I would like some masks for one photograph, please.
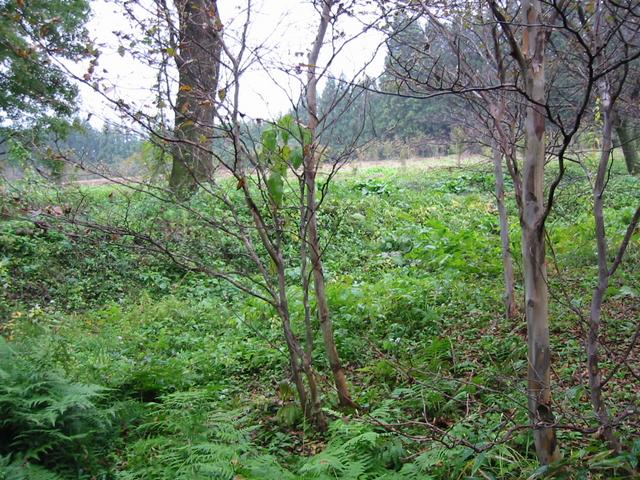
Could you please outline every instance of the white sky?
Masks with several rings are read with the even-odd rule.
[[[240,109],[251,117],[274,119],[291,107],[290,98],[296,99],[299,94],[299,79],[278,71],[276,65],[293,66],[300,62],[305,63],[308,51],[316,33],[319,16],[309,0],[253,0],[253,12],[249,35],[249,44],[253,47],[261,46],[262,65],[255,64],[241,79]],[[96,70],[114,87],[107,95],[114,98],[120,98],[144,108],[145,103],[150,109],[155,96],[152,90],[156,74],[153,70],[131,57],[128,53],[122,56],[118,53],[119,42],[113,31],[134,32],[118,5],[111,0],[92,0],[93,15],[88,27],[101,52]],[[334,60],[329,74],[335,76],[344,73],[350,78],[368,64],[365,72],[369,75],[378,75],[382,70],[385,52],[385,48],[378,48],[383,36],[371,30],[349,42]],[[91,123],[99,127],[104,120],[115,121],[118,117],[102,98],[85,85],[81,90],[81,111],[84,119],[91,113]],[[245,22],[244,11],[248,0],[218,0],[221,18],[225,28],[225,37],[229,44]],[[362,32],[363,26],[359,20],[342,15],[338,26],[346,32],[346,39]],[[320,66],[326,64],[332,46],[326,45],[321,56]],[[304,52],[303,56],[296,56],[296,52]],[[85,65],[76,69],[87,69]]]

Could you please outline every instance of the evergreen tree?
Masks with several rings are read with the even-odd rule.
[[[77,61],[93,52],[87,40],[87,33],[84,26],[89,14],[89,6],[87,0],[7,0],[0,2],[0,66],[2,73],[0,77],[0,127],[5,131],[3,137],[7,136],[7,131],[37,126],[61,127],[60,119],[68,119],[74,112],[77,89],[66,77],[63,71],[56,64],[53,57]]]
[[[437,40],[429,40],[427,29],[405,13],[398,13],[390,23],[390,34],[387,43],[388,50],[384,71],[379,80],[366,78],[358,84],[350,83],[343,74],[338,78],[329,78],[319,100],[319,108],[321,115],[320,140],[335,153],[356,146],[376,141],[394,145],[389,152],[381,152],[382,157],[398,157],[399,144],[403,145],[405,152],[412,148],[414,155],[431,156],[439,150],[433,144],[448,144],[453,120],[449,114],[456,99],[449,96],[425,99],[421,82],[426,81],[427,72],[424,66],[424,50],[429,49],[444,50],[445,46],[437,44]]]

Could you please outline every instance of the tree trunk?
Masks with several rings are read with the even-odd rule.
[[[496,128],[496,135],[492,143],[495,187],[496,203],[499,215],[500,226],[501,248],[502,261],[503,265],[505,314],[507,319],[516,317],[515,284],[512,256],[510,248],[510,241],[508,216],[505,203],[503,159],[503,154],[500,147],[502,131],[502,123],[506,107],[505,100],[501,97],[496,105],[492,106],[491,111],[493,122]],[[503,82],[503,72],[500,72],[501,78]]]
[[[541,1],[523,1],[525,20],[523,47],[526,64],[523,73],[529,100],[526,111],[525,129],[526,145],[523,173],[523,210],[521,214],[523,266],[524,272],[525,305],[528,339],[528,398],[529,414],[532,425],[536,452],[542,465],[546,465],[559,459],[559,454],[554,425],[555,421],[552,411],[550,380],[551,353],[549,331],[548,290],[545,250],[544,203],[545,127],[545,116],[541,105],[545,105],[545,71],[544,67],[545,31],[541,24]]]
[[[502,154],[500,149],[497,144],[493,146],[493,155],[496,195],[496,202],[499,215],[500,226],[501,248],[504,282],[504,297],[506,317],[508,319],[516,317],[515,284],[512,257],[510,247],[509,229],[508,216],[505,203],[504,182],[504,176],[502,164]]]
[[[350,396],[345,375],[336,346],[326,293],[322,254],[317,228],[316,174],[319,161],[316,151],[317,147],[317,128],[319,123],[317,113],[317,87],[316,66],[327,29],[331,19],[331,9],[334,0],[323,0],[323,5],[320,23],[316,37],[308,59],[308,73],[306,89],[306,98],[309,117],[309,129],[311,133],[311,145],[303,145],[304,153],[304,180],[306,188],[306,200],[307,216],[306,233],[301,240],[308,243],[319,320],[324,342],[325,350],[332,371],[340,406],[355,406]]]
[[[597,248],[598,268],[598,281],[593,293],[590,311],[589,329],[586,348],[591,403],[600,424],[602,436],[616,452],[620,449],[620,444],[614,433],[613,428],[610,423],[610,416],[602,395],[602,378],[599,366],[599,340],[602,323],[601,315],[604,296],[609,284],[610,276],[607,263],[607,248],[603,204],[604,191],[606,186],[610,154],[612,150],[613,120],[612,101],[608,82],[602,80],[599,84],[603,115],[603,127],[601,152],[596,179],[593,189],[593,212],[595,223],[595,232]]]
[[[293,330],[290,319],[290,312],[286,284],[285,264],[282,252],[282,231],[278,229],[275,233],[276,237],[273,242],[267,232],[267,228],[258,208],[254,202],[247,184],[243,182],[241,186],[247,206],[250,212],[258,234],[276,269],[277,277],[277,289],[270,290],[274,305],[281,320],[287,346],[289,353],[292,377],[298,393],[300,405],[305,416],[318,431],[325,431],[327,427],[326,419],[322,411],[316,377],[311,364],[311,358],[307,357],[300,343]],[[302,372],[304,372],[309,388],[309,396],[305,386]],[[277,217],[276,223],[281,224],[282,217]],[[236,142],[238,131],[236,128],[234,134]],[[265,280],[270,275],[264,273]]]
[[[640,162],[638,158],[638,154],[636,148],[636,142],[633,135],[630,131],[627,119],[619,115],[618,117],[615,128],[623,153],[628,173],[633,175],[637,173],[640,168]]]
[[[307,190],[307,208],[311,209],[307,225],[307,240],[309,248],[318,315],[326,353],[333,375],[340,406],[356,407],[350,396],[345,373],[336,347],[325,288],[325,282],[323,266],[321,256],[321,249],[317,231],[315,187],[315,171],[308,170],[306,174]]]
[[[313,359],[314,334],[311,317],[311,309],[309,296],[310,292],[310,285],[308,267],[308,253],[307,244],[304,239],[306,226],[305,187],[304,182],[300,183],[300,203],[301,207],[300,212],[300,230],[299,235],[301,239],[300,246],[301,280],[303,295],[303,306],[305,333],[305,345],[303,358],[305,371],[309,377],[313,377],[313,381],[309,383],[311,416],[315,419],[317,424],[322,422],[322,430],[326,430],[326,421],[323,416],[321,402],[315,379],[315,372],[312,367]]]
[[[173,161],[169,184],[171,190],[180,198],[186,198],[195,191],[199,184],[210,177],[213,163],[211,149],[216,97],[218,84],[222,28],[217,7],[217,0],[176,0],[179,22],[177,49],[175,58],[179,76],[179,85],[175,107],[175,125],[174,129],[175,143],[172,149]]]
[[[305,353],[298,339],[294,333],[290,321],[290,315],[286,290],[284,264],[281,260],[276,262],[279,283],[278,290],[279,299],[278,312],[281,319],[286,341],[290,356],[290,360],[292,375],[298,393],[300,405],[305,416],[316,428],[319,431],[326,431],[327,425],[326,420],[322,411],[318,393],[317,382],[309,360],[305,357]],[[302,372],[304,372],[309,388],[309,396],[307,393],[302,376]]]

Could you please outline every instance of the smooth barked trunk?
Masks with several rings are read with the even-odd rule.
[[[286,281],[284,263],[279,253],[275,259],[278,276],[278,306],[277,310],[282,322],[283,329],[289,353],[292,376],[298,395],[301,408],[305,416],[315,427],[319,431],[325,431],[327,427],[326,419],[321,409],[321,404],[318,394],[318,388],[316,378],[309,359],[305,355],[301,343],[295,334],[291,325],[288,297],[286,291]],[[309,388],[308,393],[304,383],[305,377]]]
[[[170,188],[178,197],[186,198],[197,189],[198,185],[210,178],[213,164],[211,148],[220,63],[222,26],[218,15],[217,0],[176,0],[176,6],[178,11],[179,21],[178,43],[175,58],[178,71],[178,89],[175,106],[174,144],[172,150],[173,160],[169,183]]]
[[[303,359],[303,365],[308,375],[313,376],[313,382],[309,383],[310,395],[310,405],[312,416],[321,420],[323,424],[323,428],[326,429],[326,422],[323,416],[322,411],[320,398],[315,379],[315,372],[312,367],[313,361],[314,333],[311,317],[310,295],[310,282],[308,268],[308,250],[306,241],[302,240],[300,244],[301,282],[303,297],[303,308],[305,332],[305,343]],[[300,188],[300,230],[299,235],[301,239],[304,239],[306,224],[305,191],[305,185],[301,181]]]
[[[640,170],[640,162],[636,148],[636,142],[630,130],[627,118],[619,117],[616,123],[615,130],[619,140],[623,153],[628,173],[634,175]]]
[[[526,110],[525,129],[526,145],[523,169],[523,205],[521,214],[523,266],[528,343],[528,406],[537,456],[541,464],[546,465],[560,459],[555,430],[555,420],[553,414],[550,381],[551,355],[549,328],[549,302],[545,246],[544,166],[545,162],[545,116],[541,106],[546,103],[544,56],[546,31],[541,26],[541,1],[524,1],[523,6],[525,21],[523,44],[525,60],[523,74],[529,99]]]
[[[496,204],[498,211],[500,227],[501,249],[503,268],[505,314],[508,319],[516,317],[515,284],[512,255],[510,247],[509,226],[507,210],[505,203],[504,180],[504,175],[502,163],[503,157],[501,151],[497,144],[493,146],[493,155],[495,186]]]
[[[317,228],[316,211],[317,202],[315,192],[315,168],[306,168],[305,177],[307,193],[307,207],[309,211],[307,226],[307,240],[312,271],[318,316],[327,358],[332,372],[340,406],[355,407],[355,403],[351,400],[345,373],[337,350],[326,292],[322,254]]]
[[[494,123],[496,128],[498,139],[494,138],[492,143],[496,204],[498,211],[500,228],[501,248],[501,252],[503,268],[505,314],[507,319],[514,318],[516,314],[515,285],[512,252],[511,254],[508,215],[505,202],[503,158],[503,153],[500,146],[502,131],[502,123],[506,107],[504,99],[500,99],[491,111]]]
[[[292,378],[297,390],[299,402],[304,415],[318,431],[325,431],[327,427],[326,419],[322,411],[317,382],[311,363],[311,359],[306,356],[301,344],[292,327],[287,289],[284,258],[281,247],[282,243],[282,231],[275,231],[276,239],[269,238],[268,229],[260,213],[259,209],[253,200],[248,185],[244,182],[241,186],[247,206],[250,212],[259,237],[275,267],[277,275],[277,286],[270,290],[274,306],[280,318],[289,354]],[[309,388],[308,394],[304,381],[305,377]],[[269,274],[264,273],[265,280]]]
[[[610,420],[609,412],[604,401],[602,389],[602,377],[599,362],[599,341],[602,324],[602,307],[606,290],[608,288],[610,275],[607,262],[607,247],[604,214],[604,196],[610,156],[612,150],[613,120],[612,101],[608,83],[604,79],[599,85],[603,116],[603,126],[601,150],[597,174],[593,189],[593,213],[595,224],[595,233],[597,248],[598,274],[598,281],[593,293],[590,309],[589,329],[586,346],[587,354],[587,363],[591,403],[600,425],[602,436],[616,452],[620,449],[620,444],[614,433]]]

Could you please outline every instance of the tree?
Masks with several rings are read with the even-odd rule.
[[[627,75],[631,79],[624,84],[631,83],[631,88],[623,88],[620,95],[620,100],[614,111],[614,129],[619,141],[619,144],[623,152],[628,174],[637,174],[640,169],[640,162],[637,151],[638,142],[637,133],[637,124],[632,121],[633,117],[633,108],[637,103],[640,98],[640,79],[636,78],[638,74],[637,65],[631,64]]]
[[[472,9],[464,2],[448,6],[445,13],[435,13],[424,6],[417,6],[411,2],[400,2],[399,12],[390,12],[391,19],[388,23],[389,50],[384,77],[386,91],[402,99],[423,105],[422,110],[426,112],[434,108],[440,114],[427,117],[446,118],[445,106],[458,117],[456,131],[475,139],[471,141],[489,146],[492,151],[495,177],[496,201],[499,217],[505,291],[504,295],[506,316],[512,319],[516,313],[515,286],[507,212],[504,199],[503,159],[507,158],[507,165],[513,164],[515,149],[509,147],[517,131],[505,124],[514,119],[514,108],[509,112],[507,93],[507,63],[503,56],[501,41],[494,23],[486,21],[486,8]],[[515,178],[518,204],[520,204],[519,181]],[[403,113],[403,118],[410,116],[408,107]]]
[[[355,406],[349,394],[346,378],[335,343],[326,292],[322,254],[322,250],[319,239],[317,221],[316,178],[321,158],[318,153],[317,134],[319,119],[317,104],[317,79],[316,67],[327,30],[331,22],[331,10],[334,4],[334,0],[323,0],[321,18],[317,34],[308,57],[308,68],[305,97],[309,120],[308,124],[310,135],[309,144],[304,146],[303,166],[304,170],[304,186],[306,190],[306,207],[303,213],[303,224],[305,233],[302,237],[302,241],[308,243],[320,325],[324,339],[325,350],[332,370],[340,404],[344,406]]]
[[[638,157],[636,145],[637,143],[631,130],[629,119],[617,112],[616,117],[615,131],[618,137],[620,146],[622,149],[628,173],[632,174],[636,174],[640,165],[640,161]]]
[[[84,26],[89,14],[89,3],[85,0],[39,0],[26,2],[22,0],[8,0],[0,3],[0,63],[2,70],[0,77],[0,126],[4,138],[19,129],[45,127],[61,128],[65,120],[69,119],[76,110],[77,87],[71,82],[58,62],[62,59],[77,61],[96,53],[88,40]]]
[[[607,252],[603,213],[603,198],[609,166],[612,139],[614,104],[624,85],[630,63],[638,57],[634,42],[637,32],[635,6],[593,1],[586,7],[568,2],[553,3],[552,7],[541,2],[525,1],[518,5],[522,19],[514,24],[515,10],[509,10],[509,5],[488,1],[489,6],[516,63],[520,77],[505,85],[504,54],[500,53],[500,39],[494,36],[496,51],[494,62],[502,67],[497,88],[515,90],[525,107],[524,129],[525,141],[523,168],[520,176],[517,159],[513,153],[507,155],[509,169],[513,178],[520,215],[528,343],[528,407],[538,457],[542,464],[552,463],[560,457],[555,431],[556,420],[552,410],[550,377],[551,359],[549,328],[549,290],[546,266],[545,241],[545,225],[553,206],[555,192],[566,171],[566,156],[577,134],[586,122],[586,113],[597,91],[603,120],[601,156],[593,185],[595,233],[599,267],[598,284],[592,297],[589,334],[585,340],[592,402],[603,435],[614,449],[620,448],[612,430],[612,421],[602,398],[602,381],[598,365],[598,340],[602,302],[610,277],[617,269],[640,215],[636,210],[611,267],[607,266]],[[456,71],[450,78],[456,79],[469,72],[470,56],[459,46],[465,42],[466,34],[452,41],[451,51],[458,60]],[[475,92],[481,99],[490,86],[473,78],[465,85],[450,84],[452,93],[457,89]],[[549,158],[558,159],[558,173],[546,189],[543,173]],[[499,121],[505,109],[492,110],[488,101],[484,109],[492,115],[499,138],[505,138]],[[546,76],[547,62],[552,66],[551,81]],[[514,151],[502,140],[504,152]],[[613,78],[618,82],[616,88],[611,87]],[[551,29],[557,22],[561,27]],[[552,55],[554,63],[547,61]]]
[[[525,124],[525,136],[526,144],[522,178],[523,211],[521,217],[525,299],[528,341],[528,382],[529,414],[534,427],[534,440],[539,460],[544,465],[558,460],[560,455],[554,427],[555,422],[552,409],[550,378],[551,366],[551,353],[549,333],[549,307],[545,244],[545,219],[544,170],[546,158],[545,112],[542,107],[546,102],[545,53],[548,32],[541,24],[546,23],[542,13],[542,3],[536,0],[531,1],[525,0],[522,4],[522,21],[524,26],[521,46],[514,42],[514,37],[508,33],[523,78],[524,90],[528,99]],[[490,2],[495,15],[503,28],[510,32],[495,2]]]
[[[468,128],[473,136],[480,138],[491,148],[494,174],[496,203],[500,225],[501,250],[503,267],[505,312],[507,318],[515,318],[517,310],[514,272],[510,240],[508,214],[505,202],[505,184],[503,164],[505,160],[514,181],[517,206],[522,207],[521,180],[517,174],[515,147],[519,112],[507,90],[509,65],[505,59],[497,26],[483,19],[488,13],[482,9],[474,14],[481,21],[479,26],[473,29],[465,28],[466,24],[470,23],[468,11],[463,8],[443,22],[434,15],[429,15],[429,25],[433,31],[432,36],[447,44],[424,56],[431,59],[430,64],[441,72],[433,79],[428,77],[411,79],[419,85],[424,85],[434,92],[464,92],[458,95],[465,102],[456,111],[462,119],[469,118],[468,112],[472,113]],[[444,53],[448,50],[457,61],[440,62],[440,58],[449,56]],[[480,69],[477,65],[486,65]]]
[[[242,292],[265,303],[281,324],[291,376],[303,414],[319,431],[326,428],[317,373],[311,353],[314,333],[310,295],[314,295],[321,334],[341,406],[356,406],[349,394],[345,372],[338,354],[326,298],[323,259],[325,249],[317,223],[318,212],[334,174],[351,152],[334,152],[329,156],[318,140],[321,133],[317,127],[327,125],[317,113],[316,85],[349,38],[339,32],[339,20],[345,12],[344,6],[328,0],[322,3],[318,31],[309,56],[312,61],[286,70],[299,85],[304,101],[293,104],[307,110],[306,124],[291,115],[263,123],[259,129],[240,112],[240,80],[248,65],[267,62],[247,38],[253,11],[252,1],[247,0],[242,26],[236,20],[223,37],[216,13],[200,19],[208,22],[207,33],[211,48],[219,46],[219,54],[184,63],[186,67],[201,60],[203,70],[189,73],[195,77],[187,84],[179,62],[177,72],[166,65],[174,55],[183,61],[171,28],[172,11],[160,1],[156,2],[161,18],[146,18],[142,4],[124,1],[123,6],[143,31],[147,42],[122,49],[158,69],[163,81],[158,91],[159,103],[173,105],[177,120],[185,127],[196,126],[202,136],[194,138],[167,130],[157,110],[146,111],[98,85],[96,89],[139,128],[146,130],[158,146],[172,152],[197,152],[201,159],[213,159],[222,175],[198,177],[197,165],[184,165],[193,181],[182,190],[134,179],[125,185],[131,194],[147,195],[163,207],[134,222],[127,216],[109,219],[108,212],[98,212],[98,218],[80,208],[73,211],[70,221],[80,226],[106,232],[115,240],[147,252],[164,256],[179,267],[228,282]],[[293,308],[297,285],[303,285],[304,311],[297,311]],[[202,77],[215,72],[225,82],[212,94],[213,84]],[[319,52],[329,43],[333,47],[325,66]],[[300,314],[304,315],[304,347],[297,323]],[[174,103],[170,86],[173,82],[178,88],[178,100]],[[203,236],[193,235],[181,228],[205,232]],[[329,165],[330,174],[321,173],[321,165]],[[300,271],[301,281],[291,278],[295,271]],[[192,102],[205,103],[204,108],[194,107]],[[191,95],[180,97],[180,91]]]
[[[176,140],[172,149],[173,163],[170,178],[170,187],[179,196],[183,198],[195,190],[200,182],[208,180],[212,174],[213,160],[209,146],[213,141],[214,122],[217,97],[225,95],[223,91],[218,92],[218,83],[222,45],[221,39],[223,27],[217,8],[217,0],[176,0],[175,4],[178,14],[178,26],[174,29],[173,23],[169,22],[171,44],[168,54],[174,57],[178,70],[178,91],[174,109],[175,115],[174,135]],[[164,0],[157,2],[167,11]]]
[[[22,158],[21,152],[26,144],[31,149],[42,142],[44,132],[49,139],[54,135],[64,136],[68,133],[70,120],[77,108],[75,100],[78,92],[76,85],[70,81],[60,63],[63,59],[77,62],[89,56],[95,56],[97,52],[90,43],[84,26],[89,14],[89,6],[87,0],[40,0],[28,2],[21,0],[9,0],[0,3],[0,156]],[[49,169],[52,175],[60,175],[60,162],[43,155],[39,163]],[[94,57],[90,69],[94,68],[96,61]]]
[[[602,310],[610,280],[619,268],[631,239],[640,221],[640,206],[637,206],[610,263],[609,242],[605,226],[605,200],[612,159],[614,130],[618,130],[629,173],[634,173],[635,161],[635,148],[631,139],[626,136],[624,119],[617,118],[618,105],[626,85],[629,81],[632,64],[640,55],[637,40],[639,35],[638,6],[595,1],[588,10],[578,5],[578,24],[581,28],[572,28],[574,39],[591,57],[602,56],[591,73],[599,103],[601,136],[599,157],[597,162],[595,176],[591,175],[588,162],[581,163],[588,177],[592,179],[592,210],[597,257],[597,281],[592,293],[588,319],[589,327],[585,344],[591,403],[599,425],[600,433],[614,451],[620,451],[621,445],[615,433],[615,423],[604,397],[605,388],[612,375],[603,378],[600,362],[600,345],[603,326]],[[572,20],[566,16],[562,18],[566,25]]]

